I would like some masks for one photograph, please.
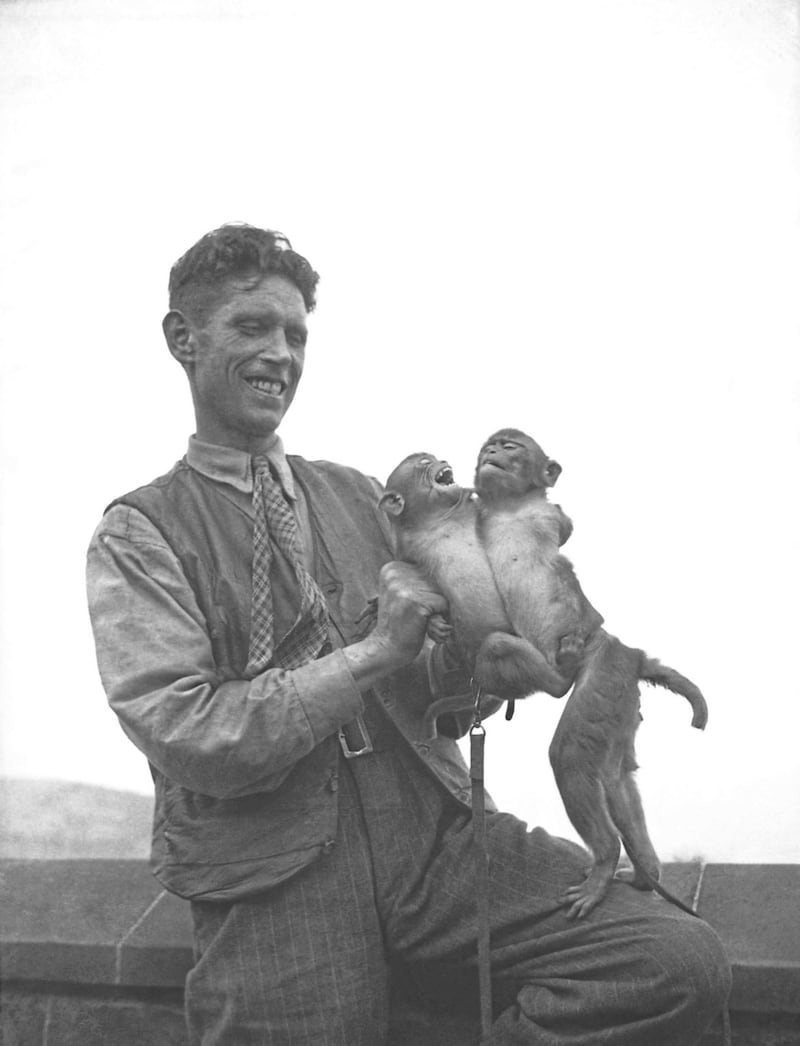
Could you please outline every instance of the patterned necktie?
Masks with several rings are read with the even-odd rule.
[[[327,641],[329,617],[324,597],[303,563],[300,551],[296,519],[279,486],[273,477],[266,457],[256,457],[254,461],[254,515],[251,626],[247,675],[252,676],[263,671],[271,662],[289,670],[316,658]],[[273,552],[270,536],[295,571],[301,595],[301,604],[297,617],[289,632],[279,644],[278,650],[274,651],[274,617],[270,574]]]

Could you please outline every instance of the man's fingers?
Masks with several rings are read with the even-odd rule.
[[[447,601],[432,585],[423,572],[413,565],[395,561],[385,565],[381,572],[381,586],[387,595],[417,603],[429,613],[445,613],[447,609]]]

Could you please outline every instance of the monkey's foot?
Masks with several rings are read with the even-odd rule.
[[[573,679],[581,663],[585,649],[585,638],[576,632],[561,637],[555,663],[560,673],[567,679]]]
[[[614,877],[641,891],[652,891],[654,888],[654,883],[660,882],[660,869],[655,870],[655,874],[650,874],[640,869],[630,868],[625,868],[619,870]]]
[[[445,619],[441,614],[432,614],[428,621],[427,628],[427,635],[436,643],[444,643],[452,636],[453,628]]]
[[[581,883],[568,888],[559,899],[559,903],[568,909],[565,916],[570,919],[582,918],[594,909],[606,893],[612,876],[604,869],[593,868],[587,878]]]

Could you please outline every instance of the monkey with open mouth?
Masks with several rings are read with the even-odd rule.
[[[602,626],[604,620],[584,596],[572,566],[560,551],[573,526],[560,507],[549,502],[547,492],[562,470],[529,436],[517,429],[503,429],[489,437],[480,449],[475,476],[475,492],[455,485],[450,467],[429,454],[410,455],[390,475],[380,504],[392,521],[398,556],[423,568],[449,601],[453,638],[479,686],[490,694],[510,701],[541,690],[558,698],[572,689],[548,751],[554,774],[568,817],[592,853],[594,861],[584,881],[567,888],[561,899],[570,917],[578,919],[592,910],[605,894],[616,869],[622,841],[634,868],[620,875],[638,889],[654,889],[685,910],[692,911],[660,886],[661,865],[650,839],[636,781],[635,734],[641,719],[638,682],[645,681],[683,694],[693,708],[692,726],[705,728],[708,708],[701,692],[690,680],[609,634]],[[445,698],[430,705],[428,720],[455,709],[455,698]],[[430,634],[441,641],[450,634],[448,627],[433,621]]]

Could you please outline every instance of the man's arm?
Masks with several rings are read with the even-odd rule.
[[[375,631],[362,641],[293,670],[270,669],[251,680],[219,678],[205,619],[176,557],[156,528],[138,511],[118,505],[107,514],[93,538],[88,552],[87,587],[100,673],[108,698],[126,733],[160,771],[191,790],[218,797],[229,797],[277,788],[293,765],[324,739],[363,710],[362,693],[384,674],[412,661],[422,646],[428,614],[444,610],[444,599],[427,588],[413,568],[390,563],[381,574],[381,612]]]

